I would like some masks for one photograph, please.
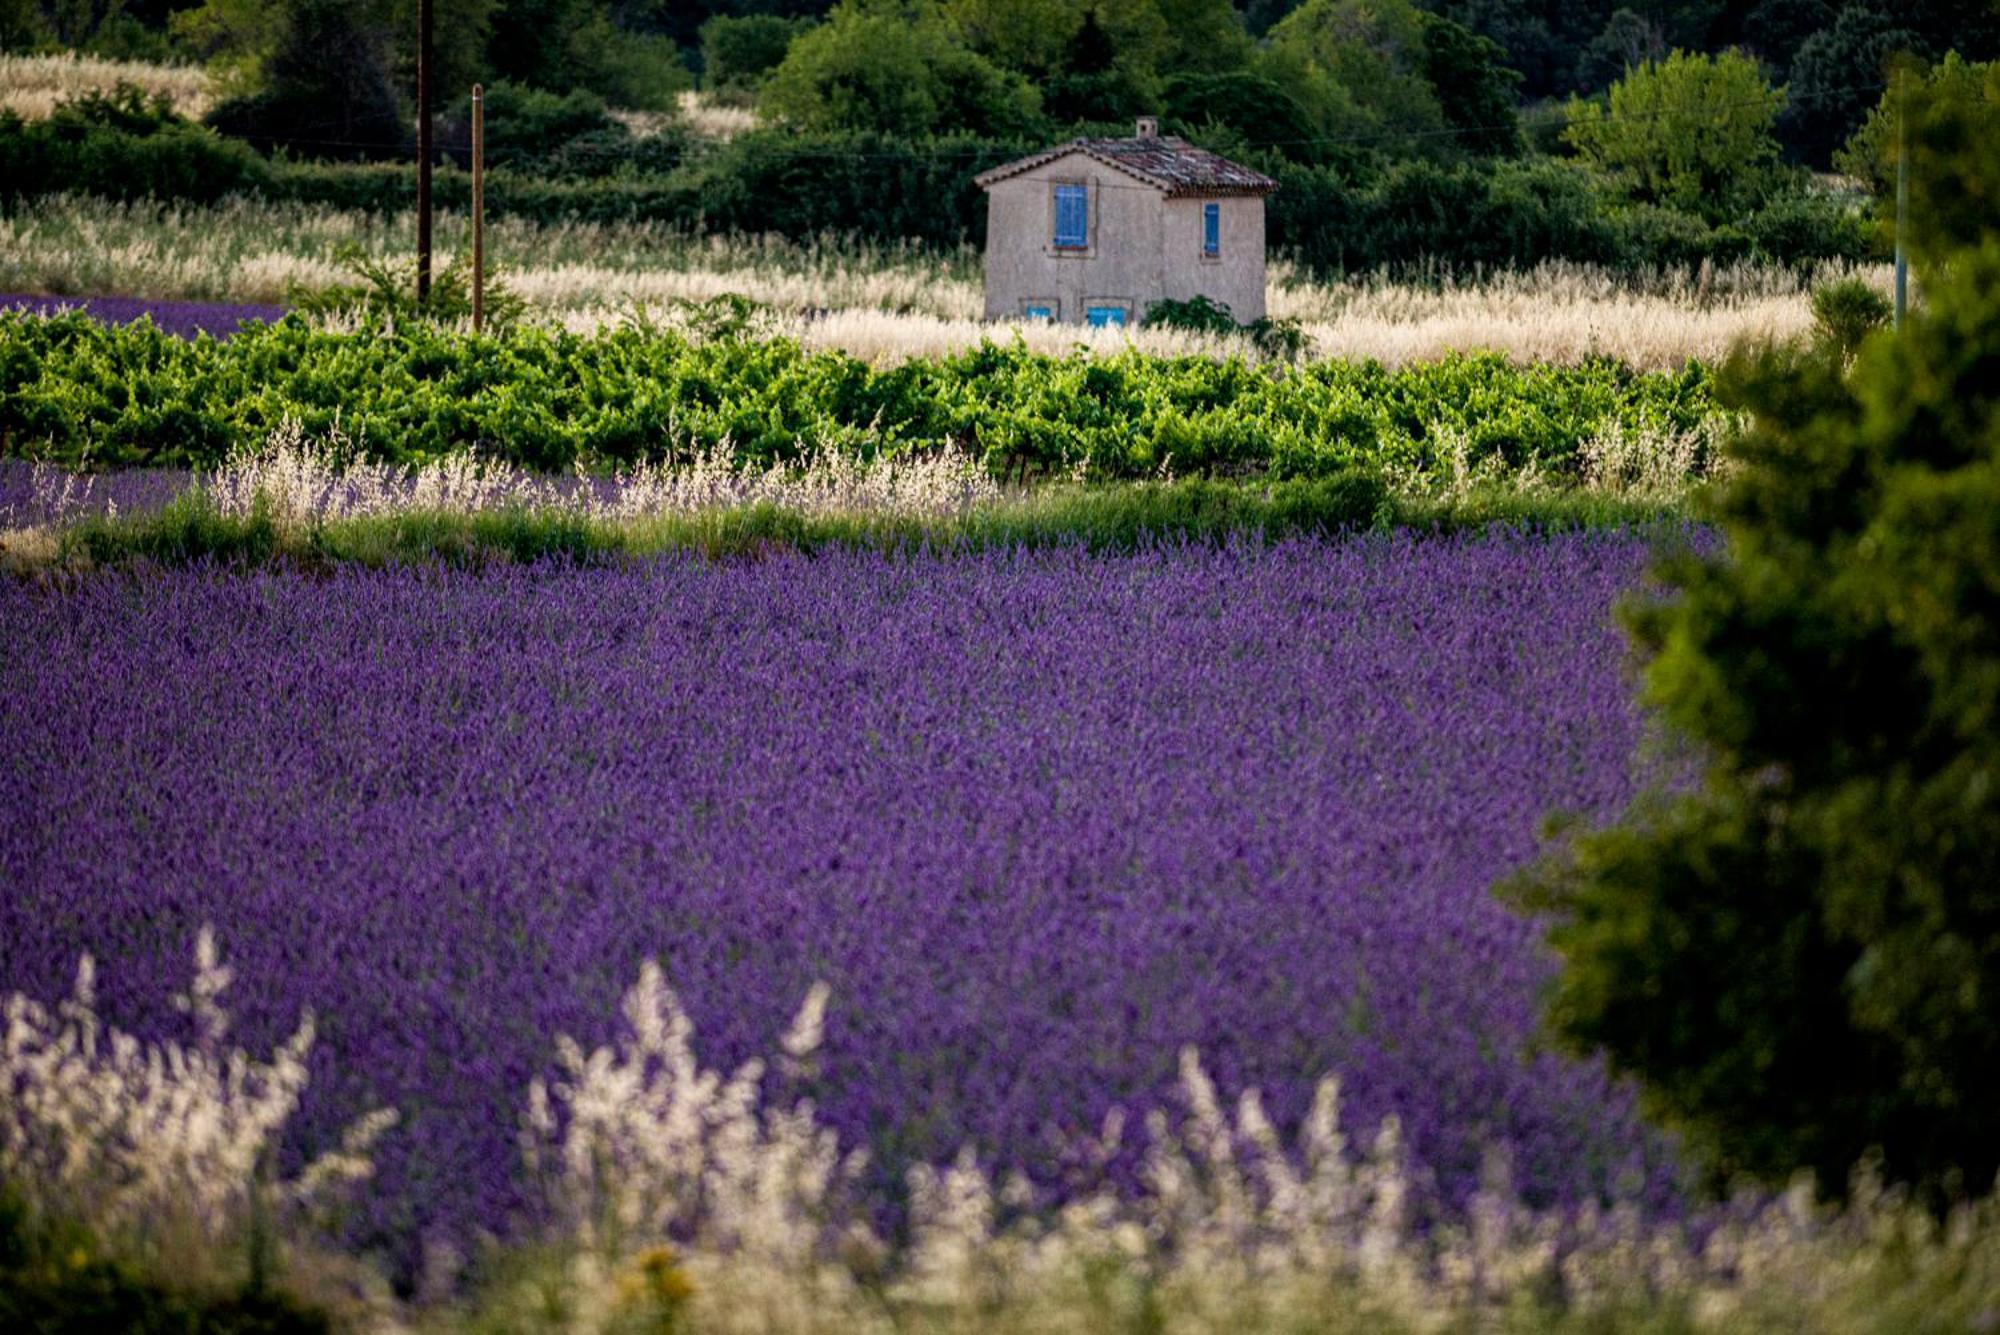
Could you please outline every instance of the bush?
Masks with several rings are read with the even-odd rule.
[[[624,127],[608,116],[602,98],[582,90],[562,95],[502,81],[484,87],[485,136],[489,167],[504,166],[532,170],[577,138],[625,133]],[[444,140],[469,152],[470,95],[455,102],[446,114]]]
[[[1884,1173],[1939,1200],[1992,1183],[2000,1162],[1991,1111],[2000,1101],[2000,752],[2000,381],[2000,249],[1989,227],[1969,250],[1927,252],[1927,305],[1898,336],[1864,342],[1851,368],[1839,345],[1880,314],[1879,299],[1852,287],[1826,290],[1816,305],[1837,323],[1835,346],[1748,354],[1725,377],[1727,401],[1756,415],[1712,508],[1728,550],[1686,553],[1664,567],[1671,597],[1633,610],[1630,624],[1649,661],[1646,695],[1701,763],[1701,785],[1636,803],[1620,826],[1581,836],[1512,892],[1554,916],[1548,936],[1563,964],[1548,1005],[1556,1033],[1642,1082],[1645,1100],[1721,1173],[1748,1172],[1777,1182],[1804,1168],[1839,1192],[1850,1165],[1878,1151]],[[1957,189],[1987,198],[2000,174],[1989,143],[1950,174]]]
[[[1152,303],[1144,313],[1142,324],[1215,334],[1247,336],[1262,353],[1276,359],[1294,361],[1306,351],[1308,340],[1299,321],[1293,319],[1279,320],[1263,317],[1246,325],[1239,322],[1226,304],[1216,302],[1205,296],[1198,295],[1186,301],[1164,300]]]
[[[1740,227],[1755,257],[1779,263],[1826,260],[1862,262],[1875,248],[1867,213],[1857,204],[1822,194],[1800,193],[1779,197],[1747,217]]]
[[[485,88],[486,164],[489,170],[506,172],[513,176],[558,181],[596,181],[611,177],[663,178],[678,168],[687,150],[685,128],[673,123],[655,133],[637,136],[608,114],[601,98],[581,90],[562,95],[504,82]],[[470,97],[460,99],[444,117],[439,141],[461,169],[469,169],[471,156]]]
[[[400,262],[370,259],[359,248],[349,246],[336,257],[349,269],[357,281],[323,288],[294,287],[288,294],[288,303],[302,315],[356,314],[372,325],[398,327],[417,320],[449,325],[472,318],[473,310],[469,257],[456,255],[434,272],[428,295],[421,303],[415,296],[416,259]],[[525,310],[525,303],[500,281],[498,266],[489,266],[481,296],[482,327],[497,332],[516,322]]]
[[[154,198],[208,203],[234,193],[269,193],[269,166],[249,148],[173,116],[164,99],[150,100],[134,86],[122,85],[110,95],[94,94],[62,105],[44,122],[28,122],[11,113],[0,112],[0,197],[16,198],[78,190],[119,199]]]
[[[1846,279],[1816,288],[1811,297],[1817,335],[1821,341],[1844,357],[1853,357],[1867,336],[1888,324],[1893,313],[1891,302],[1861,279]]]

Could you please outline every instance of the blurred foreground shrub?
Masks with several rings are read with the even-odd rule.
[[[1747,352],[1724,375],[1725,398],[1755,415],[1712,507],[1728,549],[1667,564],[1668,599],[1633,609],[1630,625],[1648,658],[1647,697],[1704,762],[1698,790],[1640,801],[1622,826],[1581,836],[1512,889],[1530,906],[1554,913],[1549,938],[1564,962],[1549,1005],[1555,1031],[1642,1081],[1650,1104],[1722,1173],[1749,1172],[1775,1181],[1804,1168],[1834,1191],[1853,1162],[1877,1154],[1885,1174],[1939,1202],[1992,1185],[2000,1160],[1991,1114],[2000,1099],[2000,489],[2000,239],[1979,202],[2000,186],[2000,141],[1975,131],[1984,108],[1913,98],[1919,189],[1940,193],[1920,254],[1925,303],[1895,337],[1861,338],[1882,316],[1880,296],[1859,288],[1826,289],[1816,304],[1830,336],[1818,346]]]

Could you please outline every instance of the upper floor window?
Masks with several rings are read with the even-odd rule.
[[[1083,249],[1088,246],[1088,190],[1086,186],[1058,184],[1054,188],[1054,245],[1059,248]]]
[[[1203,210],[1203,255],[1212,257],[1220,255],[1220,206],[1216,203],[1206,203]]]

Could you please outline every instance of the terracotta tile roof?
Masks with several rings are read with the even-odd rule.
[[[1268,194],[1277,189],[1276,180],[1171,135],[1152,138],[1075,139],[981,173],[974,180],[982,189],[1075,152],[1080,153],[1141,179],[1168,195]]]

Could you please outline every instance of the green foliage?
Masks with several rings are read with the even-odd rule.
[[[1988,216],[1972,245],[1923,251],[1926,303],[1896,337],[1867,339],[1850,365],[1838,348],[1781,348],[1744,355],[1725,375],[1725,398],[1754,414],[1754,425],[1732,448],[1735,468],[1711,505],[1728,550],[1685,553],[1665,568],[1672,595],[1632,613],[1651,703],[1703,767],[1699,788],[1638,803],[1621,826],[1581,837],[1515,890],[1554,915],[1549,938],[1563,962],[1548,1011],[1557,1034],[1642,1080],[1647,1100],[1722,1172],[1745,1171],[1776,1180],[1804,1167],[1838,1191],[1850,1164],[1877,1150],[1887,1176],[1940,1198],[1990,1184],[2000,1163],[1990,1112],[2000,1098],[2000,551],[2000,251]],[[1980,198],[2000,183],[1991,143],[1954,160],[1953,190]]]
[[[396,328],[415,320],[450,325],[472,318],[471,270],[469,254],[458,254],[435,270],[426,300],[419,302],[416,296],[416,260],[394,261],[370,258],[356,246],[342,249],[336,260],[351,272],[357,281],[320,288],[295,287],[288,295],[288,303],[303,315],[351,314],[376,325],[385,322]],[[525,311],[525,302],[502,283],[497,266],[489,265],[482,294],[481,312],[484,328],[497,332],[515,323]]]
[[[415,461],[467,449],[543,470],[631,463],[692,446],[732,449],[739,460],[759,464],[796,457],[802,445],[886,454],[956,441],[1000,475],[1120,478],[1172,475],[1323,477],[1357,466],[1417,471],[1438,467],[1440,435],[1464,440],[1471,464],[1537,468],[1553,479],[1575,470],[1583,442],[1606,428],[1692,430],[1714,412],[1704,371],[1638,375],[1612,362],[1518,369],[1495,357],[1462,357],[1390,370],[1371,364],[1315,363],[1283,368],[1201,358],[1046,356],[990,344],[954,356],[878,370],[835,352],[805,353],[788,340],[693,339],[632,326],[588,337],[531,326],[474,339],[419,322],[347,335],[316,331],[294,318],[220,341],[179,341],[145,324],[108,328],[75,314],[50,318],[0,313],[0,452],[74,464],[215,464],[294,417],[315,435],[336,424],[381,460]]]
[[[99,1242],[84,1229],[40,1217],[5,1183],[0,1183],[0,1329],[46,1335],[98,1335],[109,1330],[138,1335],[325,1335],[333,1329],[327,1316],[272,1289],[249,1285],[232,1292],[206,1293],[172,1286],[102,1253]]]
[[[546,181],[599,180],[615,176],[660,178],[680,166],[688,144],[684,129],[673,122],[646,136],[637,136],[607,112],[602,98],[581,90],[562,95],[503,82],[485,88],[486,164],[488,168]],[[470,166],[470,93],[456,101],[442,119],[439,142],[464,169]]]
[[[1320,273],[1424,262],[1460,270],[1527,265],[1554,258],[1639,268],[1748,256],[1781,263],[1864,256],[1870,243],[1862,216],[1837,198],[1783,193],[1733,227],[1716,228],[1689,214],[1643,209],[1608,210],[1599,182],[1578,164],[1534,159],[1452,164],[1408,161],[1378,172],[1351,161],[1310,164],[1275,159],[1262,164],[1281,181],[1266,214],[1271,244]],[[1000,140],[958,136],[919,142],[870,134],[803,135],[762,130],[684,157],[678,131],[636,140],[619,128],[578,135],[541,158],[517,157],[487,173],[487,212],[549,223],[648,220],[723,232],[773,233],[803,240],[828,233],[952,245],[983,234],[986,203],[972,176],[1043,145],[1040,139]],[[0,115],[0,199],[76,191],[116,198],[209,201],[234,193],[381,213],[406,211],[414,194],[414,169],[405,164],[330,164],[261,159],[241,144],[170,118],[155,132],[131,132],[66,116],[32,124]],[[439,205],[463,210],[469,200],[469,178],[445,169],[434,178]],[[461,144],[462,126],[450,123],[445,143]]]
[[[255,191],[269,180],[269,168],[251,149],[173,116],[164,100],[152,101],[136,88],[122,86],[109,94],[92,94],[60,106],[46,121],[30,122],[0,111],[0,197],[57,192],[64,189],[93,191],[117,198],[155,197],[207,203],[234,193]]]
[[[1512,157],[1523,146],[1515,97],[1522,76],[1505,65],[1505,53],[1498,44],[1444,17],[1427,13],[1423,17],[1423,73],[1437,100],[1446,126],[1453,130],[1457,146],[1468,153]]]
[[[1898,7],[1854,3],[1841,8],[1833,24],[1808,38],[1800,47],[1790,70],[1791,109],[1784,126],[1787,144],[1807,163],[1821,166],[1861,125],[1887,79],[1890,62],[1897,54],[1929,55],[1930,45],[1895,12]]]
[[[1785,94],[1768,86],[1754,61],[1734,51],[1711,57],[1675,52],[1663,61],[1643,64],[1611,87],[1608,110],[1596,103],[1572,102],[1566,139],[1583,159],[1636,202],[1664,206],[1720,224],[1768,199],[1776,182],[1775,169],[1779,148],[1774,129]]]
[[[1292,319],[1275,320],[1266,316],[1247,325],[1239,323],[1226,304],[1198,295],[1186,301],[1168,299],[1152,303],[1145,312],[1141,323],[1200,332],[1248,336],[1262,354],[1278,360],[1295,361],[1306,352],[1309,340],[1299,321]]]
[[[1444,112],[1426,75],[1425,22],[1412,0],[1309,0],[1270,30],[1264,72],[1291,91],[1309,109],[1323,136],[1365,141],[1378,150],[1404,156],[1451,150]]]
[[[958,42],[930,0],[844,0],[825,23],[799,36],[770,78],[759,105],[768,113],[806,132],[872,131],[911,137],[957,132],[991,135],[1033,134],[1040,130],[1040,97],[1020,76],[1007,73]]]
[[[1200,142],[1210,139],[1216,126],[1235,132],[1250,150],[1267,149],[1295,162],[1314,162],[1324,158],[1317,127],[1306,108],[1281,85],[1261,75],[1245,72],[1178,75],[1168,81],[1159,105],[1172,110],[1165,127]]]
[[[1892,73],[1890,83],[1860,126],[1834,158],[1836,170],[1863,181],[1884,204],[1892,203],[1898,146],[1898,109],[1907,108],[1921,117],[1931,108],[1970,118],[1979,134],[2000,136],[2000,64],[1968,62],[1953,52],[1934,66]]]
[[[255,90],[215,106],[206,122],[226,135],[248,141],[267,152],[280,147],[311,157],[329,159],[375,158],[401,155],[411,143],[390,75],[382,33],[344,0],[288,0],[270,55],[262,60]]]
[[[1091,14],[1068,0],[943,0],[942,14],[960,41],[1001,68],[1042,77],[1065,67],[1071,46]]]
[[[1853,357],[1867,336],[1888,324],[1893,313],[1891,302],[1862,279],[1852,278],[1826,284],[1814,290],[1811,297],[1817,337],[1843,357]]]
[[[775,68],[782,63],[794,39],[811,25],[810,21],[767,14],[731,15],[717,14],[701,25],[700,34],[705,88],[714,91],[739,91],[754,88]]]
[[[585,90],[619,107],[671,110],[680,91],[692,85],[692,78],[671,38],[619,25],[611,7],[598,0],[495,0],[485,50],[485,67],[495,78],[564,93]]]

